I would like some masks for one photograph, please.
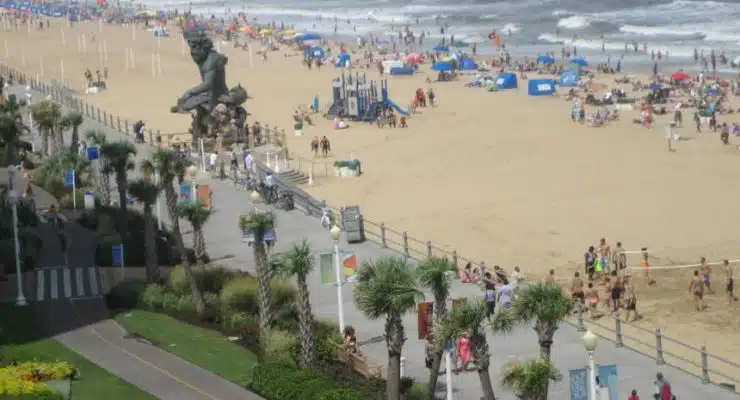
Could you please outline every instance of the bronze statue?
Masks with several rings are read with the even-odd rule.
[[[193,119],[191,131],[194,141],[203,136],[216,136],[220,143],[230,120],[236,116],[237,110],[248,98],[246,90],[240,85],[229,90],[226,84],[225,75],[225,67],[228,61],[227,57],[216,52],[213,48],[213,43],[204,30],[197,28],[192,28],[183,31],[183,35],[190,49],[191,56],[198,66],[202,82],[188,90],[178,99],[177,104],[170,109],[175,113],[193,113]]]

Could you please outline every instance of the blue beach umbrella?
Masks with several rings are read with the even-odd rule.
[[[589,65],[589,64],[585,59],[581,58],[574,58],[570,60],[570,63],[573,64],[584,67]]]
[[[650,84],[649,87],[650,90],[659,90],[663,88],[663,85],[657,82],[654,82]]]
[[[542,55],[537,58],[537,63],[546,64],[553,64],[556,62],[555,61],[554,57],[546,55]]]
[[[322,39],[320,35],[315,33],[304,33],[295,38],[297,39],[295,40],[303,41],[318,40]]]
[[[449,52],[449,47],[440,45],[438,45],[433,48],[433,50],[436,52]]]

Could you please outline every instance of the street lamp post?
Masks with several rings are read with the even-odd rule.
[[[341,266],[340,262],[339,241],[341,233],[341,229],[335,224],[330,231],[333,240],[334,248],[334,264],[337,292],[337,305],[339,325],[340,333],[343,333],[345,325],[344,323],[343,304],[343,296],[342,289],[343,283]]]
[[[11,189],[8,194],[8,199],[12,206],[12,220],[14,235],[14,249],[16,265],[17,296],[16,301],[16,305],[21,306],[27,305],[27,302],[23,292],[23,281],[20,258],[20,246],[18,228],[18,215],[17,206],[19,199],[18,193],[13,189]],[[11,181],[13,180],[15,172],[15,167],[9,167],[9,173]]]
[[[596,373],[596,368],[594,356],[594,353],[597,347],[599,338],[589,330],[583,335],[584,346],[587,351],[589,359],[589,377],[588,381],[589,396],[589,400],[597,400]]]

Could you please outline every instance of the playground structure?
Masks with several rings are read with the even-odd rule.
[[[365,74],[354,73],[356,75],[342,73],[341,77],[335,79],[332,83],[332,94],[333,100],[325,116],[330,119],[336,117],[347,118],[355,121],[374,122],[382,115],[392,110],[403,116],[407,116],[411,114],[399,106],[389,98],[387,80],[380,80],[380,92],[375,81],[368,81]]]

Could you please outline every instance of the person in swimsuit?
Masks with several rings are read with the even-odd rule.
[[[599,295],[598,290],[594,287],[592,282],[588,283],[587,297],[587,301],[589,313],[589,316],[592,320],[595,316],[599,302]]]
[[[623,302],[624,307],[625,311],[625,322],[634,322],[643,317],[637,312],[636,307],[637,299],[634,286],[627,280],[625,280],[625,292]],[[634,318],[630,321],[630,314],[634,314]]]
[[[606,310],[608,312],[615,311],[611,309],[611,299],[612,289],[613,285],[610,278],[606,276],[605,281],[605,295],[603,299],[603,303]]]
[[[543,279],[543,283],[548,284],[554,284],[555,282],[555,273],[554,269],[552,269],[548,272],[550,273]]]
[[[488,320],[494,315],[496,303],[496,296],[495,285],[496,283],[492,276],[490,272],[485,272],[483,279],[484,289],[484,300],[486,304],[487,311],[486,316]]]
[[[610,264],[609,263],[609,258],[611,255],[611,248],[607,243],[605,238],[601,238],[599,248],[599,254],[604,272],[607,274],[609,273]]]
[[[642,256],[641,265],[644,277],[648,283],[648,285],[652,285],[656,283],[651,277],[650,272],[649,255],[647,247],[643,247],[641,250],[642,252]]]
[[[626,255],[625,251],[622,246],[622,242],[617,242],[614,250],[612,254],[612,259],[615,264],[615,270],[621,270],[627,268]]]
[[[712,294],[714,293],[711,287],[711,267],[706,261],[706,257],[701,257],[700,262],[700,273],[702,280],[703,284],[707,290],[708,294]]]
[[[583,282],[581,278],[579,272],[575,272],[574,277],[571,282],[571,286],[570,290],[573,301],[579,301],[577,302],[581,305],[585,304],[585,296],[583,288]]]
[[[588,277],[589,281],[593,281],[595,270],[595,265],[597,256],[595,250],[593,246],[589,246],[588,251],[584,254],[585,264],[585,271]]]
[[[697,311],[702,311],[705,307],[704,308],[703,295],[704,285],[701,278],[698,270],[695,270],[689,286],[689,292],[692,296],[695,303],[695,307]]]
[[[735,301],[738,301],[738,298],[734,294],[734,283],[733,272],[728,260],[723,260],[723,264],[725,268],[726,280],[726,285],[725,287],[728,305]]]
[[[624,289],[623,279],[620,273],[616,269],[611,272],[611,278],[614,283],[612,287],[610,295],[610,299],[612,303],[612,310],[617,311],[621,304],[621,300]]]

